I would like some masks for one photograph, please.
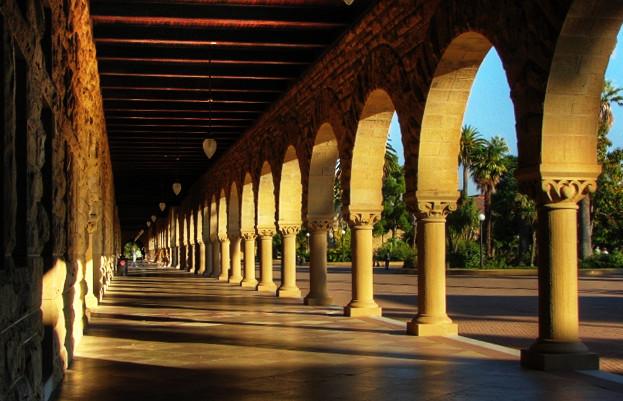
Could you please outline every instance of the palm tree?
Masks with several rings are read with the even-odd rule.
[[[468,193],[468,185],[470,173],[470,169],[473,163],[474,157],[484,145],[485,141],[481,136],[477,128],[470,125],[463,125],[461,132],[459,158],[459,162],[463,167],[463,179],[461,195],[461,199],[463,200],[467,199]]]
[[[597,151],[598,160],[602,163],[605,159],[608,147],[612,144],[607,135],[611,129],[614,122],[614,116],[612,110],[612,103],[623,107],[623,88],[614,86],[610,80],[605,80],[601,95],[598,129],[597,134],[598,138]],[[588,194],[580,203],[580,258],[583,260],[592,255],[592,227],[591,204],[591,198]]]
[[[507,170],[507,166],[505,162],[505,157],[509,149],[504,139],[498,136],[494,136],[484,144],[480,151],[476,153],[472,163],[473,176],[484,197],[484,206],[486,219],[485,228],[485,234],[487,250],[487,256],[491,257],[493,253],[492,238],[492,223],[491,202],[492,196],[502,176]]]

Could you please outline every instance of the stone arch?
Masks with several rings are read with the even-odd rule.
[[[242,231],[254,231],[255,225],[255,199],[253,187],[253,181],[250,174],[246,173],[243,180],[241,201],[240,226]]]
[[[228,218],[227,213],[228,212],[227,207],[227,200],[226,193],[224,189],[220,190],[220,195],[218,203],[218,211],[217,230],[219,235],[227,233],[227,222]]]
[[[382,120],[387,120],[384,129],[385,140],[381,148],[373,148],[377,151],[382,148],[384,152],[390,122],[394,111],[398,114],[405,159],[405,172],[407,192],[415,191],[412,186],[415,182],[415,166],[417,159],[417,135],[419,131],[421,104],[416,96],[419,92],[413,89],[412,83],[403,65],[402,60],[395,50],[389,45],[381,45],[370,51],[362,65],[361,70],[352,89],[352,100],[350,105],[345,106],[349,111],[345,117],[345,124],[347,135],[341,137],[336,134],[340,151],[340,164],[342,168],[342,182],[344,205],[350,205],[352,182],[351,175],[353,168],[352,164],[355,157],[355,150],[358,144],[365,143],[366,134],[360,135],[363,131],[368,131],[374,128],[381,128],[372,121],[380,122],[381,113],[386,113]],[[368,118],[375,107],[369,107],[375,102],[379,104],[375,105],[377,114],[376,118]],[[381,146],[380,138],[375,146]]]
[[[331,123],[323,123],[316,133],[312,150],[309,172],[308,188],[313,189],[307,193],[307,210],[308,216],[321,217],[333,216],[335,212],[334,207],[333,191],[335,176],[335,169],[339,154],[337,140]]]
[[[261,169],[258,190],[257,215],[257,227],[265,227],[275,229],[275,206],[274,183],[271,166],[266,160],[263,164]]]
[[[287,224],[301,224],[302,190],[301,172],[297,155],[296,150],[293,146],[288,146],[284,155],[280,178],[279,189],[278,219],[280,225]]]
[[[605,71],[616,42],[616,38],[623,22],[623,3],[615,1],[601,0],[575,0],[570,7],[557,42],[550,70],[545,97],[540,153],[540,171],[542,177],[560,177],[569,176],[579,179],[595,180],[600,171],[596,155],[599,106]]]
[[[350,210],[367,211],[380,211],[382,207],[382,179],[385,149],[389,127],[395,109],[391,98],[384,89],[375,89],[369,94],[362,110],[357,128],[353,149],[352,159],[350,164],[349,193],[348,206]]]
[[[458,196],[458,159],[461,127],[465,110],[473,82],[480,64],[493,45],[486,37],[476,32],[465,32],[455,37],[446,49],[436,67],[428,94],[422,119],[417,166],[417,198],[455,200]]]
[[[228,233],[231,235],[238,236],[240,232],[240,201],[239,192],[237,187],[236,182],[232,182],[229,193],[228,212]]]

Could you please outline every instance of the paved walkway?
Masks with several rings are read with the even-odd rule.
[[[515,357],[457,339],[441,338],[420,338],[404,335],[402,328],[385,324],[378,320],[345,318],[337,308],[314,308],[302,306],[298,300],[284,300],[181,272],[161,269],[144,269],[129,277],[116,279],[103,303],[95,314],[57,398],[61,401],[131,401],[240,400],[500,400],[623,400],[623,386],[579,373],[555,374],[522,370]]]

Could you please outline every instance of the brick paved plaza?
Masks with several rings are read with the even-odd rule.
[[[536,275],[477,275],[450,275],[447,280],[448,314],[458,324],[460,335],[519,349],[529,346],[537,336],[537,284]],[[601,370],[623,374],[623,274],[601,277],[580,277],[580,335],[590,349],[601,356]],[[395,274],[398,268],[392,268],[393,274],[377,268],[374,279],[375,299],[383,308],[383,316],[406,321],[412,318],[417,312],[417,275]],[[329,267],[329,290],[337,305],[346,305],[350,300],[350,269],[342,267]],[[308,284],[307,268],[300,266],[298,277],[299,286],[305,295]]]

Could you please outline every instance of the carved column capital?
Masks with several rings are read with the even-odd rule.
[[[292,235],[296,235],[300,230],[300,224],[283,223],[279,225],[279,232],[284,236]]]
[[[381,210],[348,210],[344,216],[348,223],[352,228],[357,227],[372,227],[375,223],[379,221],[381,217]]]
[[[541,202],[545,204],[557,204],[562,203],[575,205],[589,193],[596,191],[596,179],[580,179],[558,178],[543,178],[541,181]]]
[[[256,233],[253,231],[242,231],[241,234],[242,239],[246,241],[254,240],[256,237]]]
[[[445,219],[447,215],[451,212],[456,210],[457,206],[456,200],[433,199],[429,200],[423,199],[418,199],[417,204],[417,212],[418,218],[423,219]]]
[[[217,237],[218,239],[218,241],[223,242],[229,241],[229,237],[227,233],[219,233]]]
[[[273,226],[260,226],[256,228],[257,234],[258,236],[263,237],[271,237],[275,235],[276,231],[275,227]]]
[[[335,223],[335,216],[331,215],[319,216],[315,216],[309,215],[307,221],[307,225],[310,232],[327,231],[333,227]]]

